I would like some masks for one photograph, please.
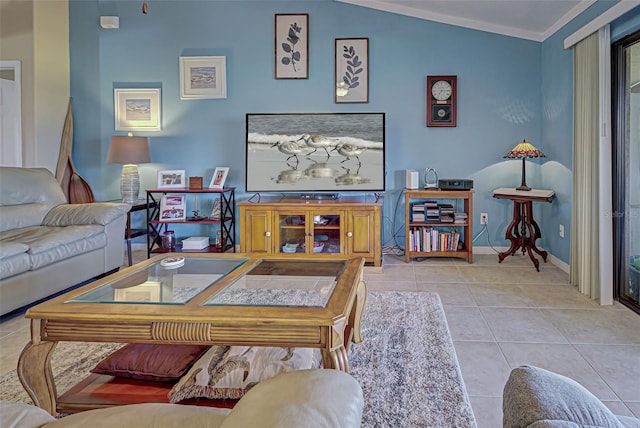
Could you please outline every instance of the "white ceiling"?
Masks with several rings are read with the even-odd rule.
[[[563,26],[595,2],[597,0],[408,0],[337,0],[337,1],[438,22],[521,38],[540,42],[545,40]]]

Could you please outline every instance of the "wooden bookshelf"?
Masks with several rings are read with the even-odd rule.
[[[468,263],[473,263],[472,238],[471,234],[473,213],[472,208],[474,190],[418,190],[404,189],[405,203],[405,262],[409,262],[412,258],[425,257],[453,257],[467,259]],[[464,222],[444,221],[438,215],[438,219],[428,217],[425,210],[425,218],[414,221],[412,208],[414,204],[423,204],[427,201],[436,201],[438,205],[449,204],[453,206],[453,211],[467,213]],[[459,242],[459,246],[453,244]]]

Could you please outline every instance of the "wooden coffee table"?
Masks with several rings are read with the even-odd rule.
[[[58,410],[57,395],[50,363],[52,354],[58,341],[95,342],[307,347],[321,349],[323,367],[349,371],[347,352],[351,341],[358,343],[362,341],[360,325],[366,294],[366,286],[363,280],[364,258],[326,259],[288,259],[284,256],[259,257],[248,254],[223,254],[179,253],[186,258],[182,265],[162,266],[167,254],[155,257],[29,309],[25,316],[31,319],[31,340],[22,352],[18,364],[18,376],[35,404],[52,414]],[[62,410],[73,408],[73,403],[66,403]],[[95,407],[105,407],[97,402]]]

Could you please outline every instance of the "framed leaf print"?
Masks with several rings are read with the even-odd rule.
[[[368,38],[335,38],[335,86],[334,91],[335,103],[368,103],[368,79],[369,75],[368,56]]]
[[[308,79],[308,14],[275,14],[275,79]]]

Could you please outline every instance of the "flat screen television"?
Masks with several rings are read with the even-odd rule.
[[[275,192],[309,194],[355,192],[383,192],[385,188],[385,113],[246,113],[246,192]]]

